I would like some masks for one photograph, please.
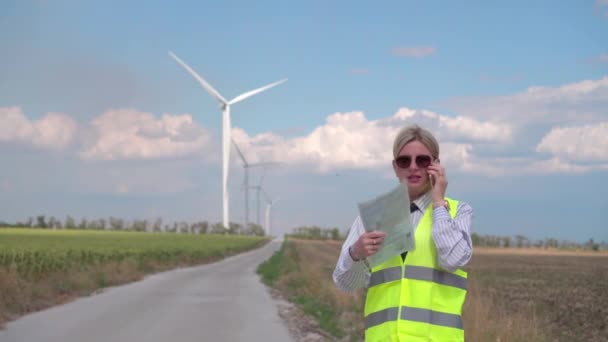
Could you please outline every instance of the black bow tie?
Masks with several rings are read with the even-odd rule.
[[[410,205],[410,212],[412,213],[418,210],[418,206],[414,203],[412,202]],[[405,252],[401,254],[402,258],[404,261],[407,254],[407,252]]]

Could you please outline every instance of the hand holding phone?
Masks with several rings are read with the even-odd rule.
[[[427,171],[427,174],[429,178],[431,186],[431,188],[434,188],[435,184],[435,178],[432,173],[431,173]],[[433,164],[439,164],[441,160],[437,159],[435,160],[434,160]]]

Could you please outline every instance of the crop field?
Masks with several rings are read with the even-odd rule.
[[[0,229],[0,324],[25,313],[38,310],[70,299],[76,296],[88,294],[102,287],[120,284],[139,279],[146,274],[180,266],[193,265],[208,262],[260,246],[268,240],[261,237],[207,234],[203,235],[134,232],[20,229]]]
[[[562,254],[558,251],[510,250],[478,249],[467,268],[469,275],[469,290],[463,316],[467,341],[605,341],[608,334],[608,254],[587,252]],[[275,258],[275,265],[269,264],[267,283],[283,292],[290,300],[302,305],[304,310],[319,318],[321,327],[341,341],[361,341],[363,334],[363,321],[364,289],[351,294],[339,292],[333,284],[332,275],[342,242],[297,240],[291,239],[283,246],[281,258]]]
[[[495,317],[517,317],[519,325],[535,325],[530,327],[539,336],[543,335],[547,341],[608,341],[608,255],[596,253],[577,253],[567,252],[562,255],[559,251],[550,252],[534,251],[499,252],[483,250],[473,256],[469,275],[474,281],[476,296],[495,304],[487,312]],[[502,321],[496,321],[491,324],[497,327]],[[483,328],[483,319],[476,324],[481,324]],[[468,322],[471,326],[477,322]]]

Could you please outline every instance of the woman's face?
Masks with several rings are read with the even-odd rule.
[[[430,150],[423,144],[419,141],[411,141],[403,147],[393,162],[393,167],[396,175],[400,182],[406,184],[410,193],[410,197],[415,196],[417,197],[426,191],[430,185],[428,175],[426,171],[427,168],[433,160]]]

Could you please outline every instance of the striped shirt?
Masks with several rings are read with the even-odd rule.
[[[472,255],[472,242],[470,233],[473,215],[473,208],[465,202],[459,202],[455,218],[452,219],[447,209],[443,206],[433,209],[432,237],[437,250],[439,266],[446,270],[452,271],[464,266],[468,263]],[[351,291],[361,288],[367,287],[371,274],[369,269],[363,261],[354,262],[349,253],[349,249],[365,231],[361,218],[357,216],[342,247],[340,255],[333,274],[334,282],[339,289],[345,291]],[[413,201],[419,209],[411,214],[412,223],[416,228],[423,215],[423,210],[432,204],[432,196],[430,191]]]

